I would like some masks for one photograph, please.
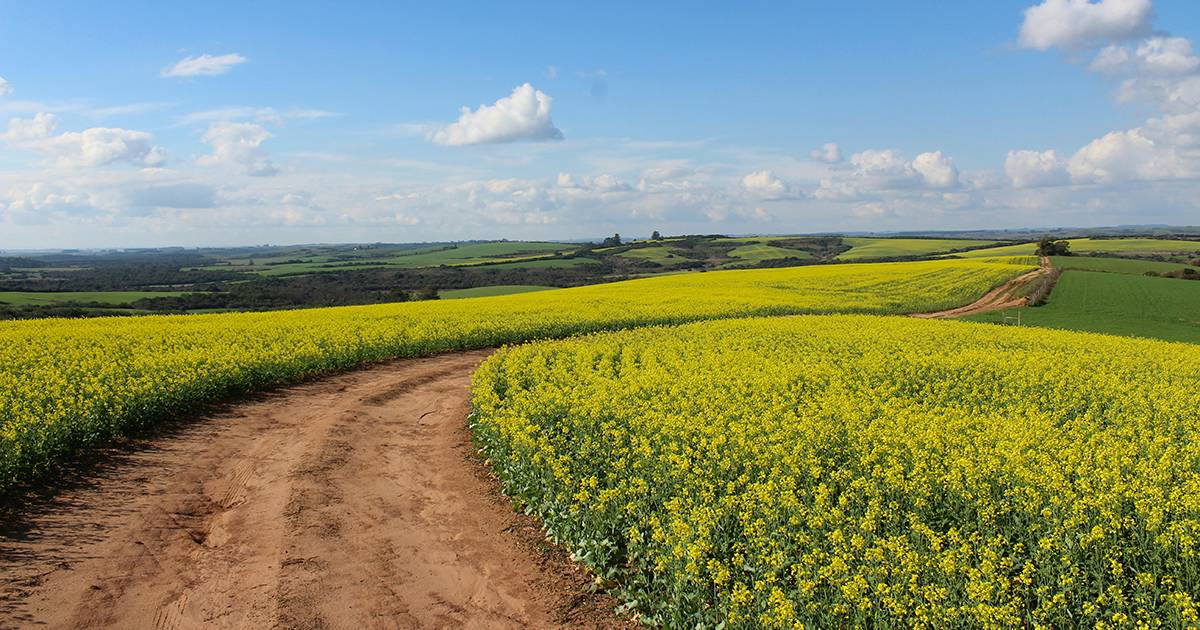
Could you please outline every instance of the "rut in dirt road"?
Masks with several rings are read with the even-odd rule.
[[[1047,257],[1041,256],[1039,264],[1039,269],[1026,273],[1003,284],[991,290],[974,302],[970,304],[942,311],[926,313],[912,313],[911,317],[924,318],[951,318],[983,313],[999,310],[1022,307],[1028,305],[1027,290],[1031,284],[1043,277],[1051,271],[1051,263]]]
[[[21,511],[0,530],[0,627],[99,628],[487,628],[624,627],[630,624],[610,613],[615,601],[587,593],[587,577],[557,551],[547,548],[533,522],[516,514],[473,454],[466,422],[470,375],[487,352],[474,352],[390,363],[278,391],[117,454],[82,487],[64,490]]]

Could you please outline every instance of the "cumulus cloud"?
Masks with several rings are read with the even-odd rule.
[[[1073,155],[1066,167],[1075,181],[1111,184],[1117,182],[1131,180],[1158,180],[1196,176],[1194,160],[1190,164],[1171,143],[1154,140],[1142,127],[1128,130],[1111,132],[1087,144]]]
[[[56,134],[59,122],[55,115],[47,113],[40,113],[31,119],[14,118],[9,120],[7,131],[0,137],[11,146],[49,156],[61,167],[101,166],[121,162],[142,166],[157,166],[166,162],[165,150],[152,144],[152,135],[145,132],[116,128],[92,128],[79,132],[67,132]]]
[[[264,127],[251,123],[215,122],[209,128],[201,140],[211,146],[213,151],[211,155],[202,156],[197,160],[198,164],[233,166],[242,170],[245,174],[255,176],[268,176],[277,174],[278,170],[270,160],[261,145],[272,136]]]
[[[504,143],[522,140],[535,141],[560,140],[564,136],[551,120],[552,99],[526,82],[514,89],[511,95],[498,100],[492,105],[482,105],[474,111],[466,107],[462,108],[460,116],[456,122],[432,131],[426,136],[431,142],[445,146],[460,146],[487,143]]]
[[[1190,40],[1182,37],[1156,36],[1144,40],[1135,47],[1120,45],[1108,45],[1099,51],[1089,67],[1094,71],[1109,74],[1122,74],[1143,73],[1160,76],[1169,76],[1189,74],[1200,68],[1200,58],[1195,55]]]
[[[741,183],[742,188],[753,195],[765,198],[778,198],[787,194],[788,188],[786,184],[769,170],[763,170],[748,174],[742,178]]]
[[[1047,151],[1025,150],[1017,150],[1009,152],[1005,161],[1005,172],[1011,184],[1018,188],[1024,188],[1059,185],[1069,183],[1069,176],[1066,166],[1066,161],[1052,149]]]
[[[10,95],[12,91],[11,85],[4,77],[0,76],[0,97],[4,97]]]
[[[933,188],[949,188],[959,185],[959,172],[952,160],[943,155],[941,151],[921,153],[911,163],[912,169],[918,173],[925,184]]]
[[[1089,0],[1045,0],[1040,4],[1026,9],[1018,40],[1022,47],[1044,50],[1054,47],[1062,49],[1077,49],[1135,37],[1149,33],[1152,14],[1152,0],[1100,0],[1096,2]]]
[[[826,143],[819,148],[810,151],[810,157],[814,160],[827,163],[838,163],[842,161],[842,156],[839,147],[836,143]]]
[[[206,54],[185,58],[162,70],[161,77],[170,78],[223,75],[238,65],[245,63],[249,60],[236,52],[217,56]]]
[[[855,168],[854,176],[864,181],[868,187],[880,189],[913,187],[946,188],[959,186],[959,172],[952,159],[943,155],[941,151],[927,152],[918,155],[911,161],[906,160],[901,153],[893,149],[868,149],[851,156],[850,162]]]

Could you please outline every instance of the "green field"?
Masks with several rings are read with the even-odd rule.
[[[1142,275],[1148,272],[1160,273],[1175,271],[1189,266],[1181,263],[1171,263],[1131,259],[1082,256],[1062,257],[1056,256],[1051,258],[1053,267],[1067,270],[1104,271],[1102,272]]]
[[[95,303],[115,305],[122,305],[131,303],[144,298],[184,296],[184,292],[159,291],[155,292],[135,291],[111,291],[109,292],[0,292],[0,304],[27,306],[61,304],[70,302],[79,303]]]
[[[1200,343],[1200,281],[1150,277],[1123,273],[1072,270],[1063,273],[1045,306],[1020,309],[1022,324],[1026,325]],[[1001,322],[1006,312],[998,311],[963,318],[972,321]],[[1008,316],[1015,315],[1015,311],[1007,311]]]
[[[614,255],[633,259],[646,260],[662,264],[670,264],[680,262],[686,259],[680,257],[676,250],[665,245],[654,245],[654,246],[634,248]]]
[[[809,259],[813,256],[808,252],[800,250],[778,247],[761,243],[751,243],[734,248],[728,252],[729,256],[748,263],[774,259],[789,258]]]
[[[1185,253],[1200,252],[1200,241],[1192,241],[1161,239],[1130,238],[1132,239],[1069,239],[1071,251],[1075,253],[1106,253],[1122,254]],[[1031,242],[1022,244],[976,250],[954,254],[963,257],[981,257],[1019,255],[1033,255],[1036,251],[1036,244]]]
[[[946,252],[957,249],[982,246],[994,241],[967,240],[961,239],[922,239],[900,238],[870,238],[848,237],[841,240],[852,248],[837,257],[843,260],[857,260],[875,258],[928,255]]]
[[[555,289],[556,287],[529,285],[495,285],[463,289],[442,290],[438,293],[440,299],[454,299],[497,296],[540,291]]]

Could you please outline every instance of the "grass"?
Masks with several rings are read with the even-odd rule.
[[[1200,343],[1200,281],[1194,281],[1095,271],[1070,270],[1062,274],[1046,306],[1021,309],[1022,324],[1026,325],[1196,343]],[[1001,322],[1005,313],[1001,311],[965,317],[969,321]]]
[[[1070,250],[1075,253],[1093,253],[1136,254],[1200,252],[1200,241],[1191,241],[1160,239],[1132,239],[1070,239]],[[954,255],[967,258],[1016,255],[1034,255],[1036,251],[1036,244],[1031,242],[1021,244],[982,249],[959,253]]]
[[[644,260],[664,264],[678,263],[688,259],[680,257],[676,250],[665,245],[656,245],[654,246],[637,248],[616,254],[614,255],[623,257]]]
[[[532,292],[555,289],[555,287],[532,285],[492,285],[494,286],[477,287],[473,288],[444,290],[439,292],[439,298],[444,299],[454,299],[497,296]]]
[[[1056,256],[1051,259],[1054,267],[1069,270],[1101,271],[1106,272],[1139,275],[1143,275],[1147,272],[1172,272],[1189,266],[1181,263],[1171,263],[1130,259],[1081,256],[1064,257]]]
[[[812,257],[811,253],[800,250],[778,247],[760,243],[753,243],[737,247],[729,251],[728,256],[737,258],[744,262],[756,262],[784,258],[796,258],[807,259]]]
[[[143,298],[184,296],[184,292],[159,291],[155,292],[137,291],[111,291],[109,292],[0,292],[0,303],[21,306],[60,304],[71,302],[78,303],[95,303],[117,305],[129,304]]]
[[[987,245],[990,241],[958,239],[918,239],[896,238],[868,238],[848,237],[841,240],[852,248],[837,257],[843,260],[857,260],[875,258],[928,255],[946,252],[957,249]]]

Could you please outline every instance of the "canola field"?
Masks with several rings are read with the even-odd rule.
[[[883,314],[934,310],[966,304],[996,285],[1027,270],[1023,266],[954,260],[911,263],[814,267],[684,274],[547,292],[483,298],[277,312],[83,319],[51,319],[0,323],[0,492],[41,473],[72,453],[208,402],[374,361],[653,324],[667,324],[728,317],[847,312]]]
[[[1200,346],[1072,332],[897,318],[835,315],[717,321],[618,332],[505,348],[488,359],[474,377],[472,429],[508,492],[543,520],[551,534],[603,577],[652,625],[693,628],[906,627],[1196,627],[1200,573]]]

